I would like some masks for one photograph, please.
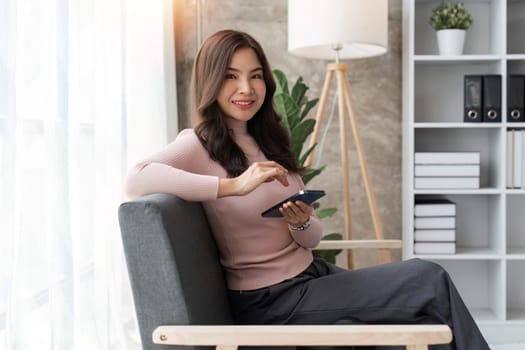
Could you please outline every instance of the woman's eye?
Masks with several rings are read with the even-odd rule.
[[[256,74],[252,77],[255,79],[263,79],[263,78],[262,74]]]
[[[235,79],[235,78],[234,74],[226,74],[225,77],[225,79]]]

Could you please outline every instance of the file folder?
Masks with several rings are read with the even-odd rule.
[[[483,116],[482,120],[485,122],[501,122],[501,75],[485,75],[483,78],[483,95],[482,99],[483,107]]]
[[[525,93],[524,89],[525,85],[525,75],[511,75],[508,77],[507,100],[507,122],[521,122],[525,121]]]
[[[480,75],[465,75],[464,78],[464,122],[482,122],[482,89],[483,77]]]

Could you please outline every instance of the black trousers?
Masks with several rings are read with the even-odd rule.
[[[315,258],[311,265],[304,271],[295,277],[271,286],[251,291],[229,291],[229,298],[235,321],[239,324],[448,324],[453,332],[454,338],[452,344],[432,346],[431,349],[484,350],[489,349],[487,344],[446,271],[438,264],[418,259],[414,259],[355,270],[342,269],[319,258]]]

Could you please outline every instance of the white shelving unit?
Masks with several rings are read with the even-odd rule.
[[[474,18],[474,24],[467,32],[464,54],[459,56],[438,56],[436,34],[429,24],[432,9],[440,0],[403,0],[403,249],[403,259],[418,257],[438,262],[449,272],[482,331],[491,344],[514,342],[525,342],[525,190],[506,189],[506,132],[508,128],[525,128],[525,123],[511,123],[506,121],[507,75],[512,74],[525,74],[525,0],[462,0]],[[479,151],[481,156],[480,190],[414,190],[414,155],[415,151]],[[457,204],[456,222],[457,248],[456,254],[415,255],[413,251],[414,202],[416,197],[425,194],[442,194]],[[467,74],[500,74],[502,78],[502,123],[463,123],[463,77]]]

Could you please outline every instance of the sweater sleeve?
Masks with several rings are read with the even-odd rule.
[[[290,229],[291,235],[295,242],[305,248],[312,248],[316,247],[319,243],[322,237],[323,230],[322,225],[318,217],[313,214],[310,218],[310,226],[306,229],[302,231],[295,231]]]
[[[292,237],[295,242],[301,246],[305,248],[313,248],[317,246],[322,238],[323,230],[322,224],[319,219],[314,212],[310,217],[310,226],[306,229],[302,231],[289,230]],[[298,174],[294,174],[295,179],[300,185],[301,189],[304,189],[304,184],[301,178]]]
[[[176,195],[183,199],[191,201],[202,201],[213,200],[217,198],[219,180],[218,176],[208,175],[204,173],[210,162],[207,152],[199,141],[192,129],[186,129],[179,134],[176,139],[162,150],[150,156],[137,164],[130,169],[124,181],[124,194],[130,198],[134,198],[148,194],[157,193],[168,193]]]

